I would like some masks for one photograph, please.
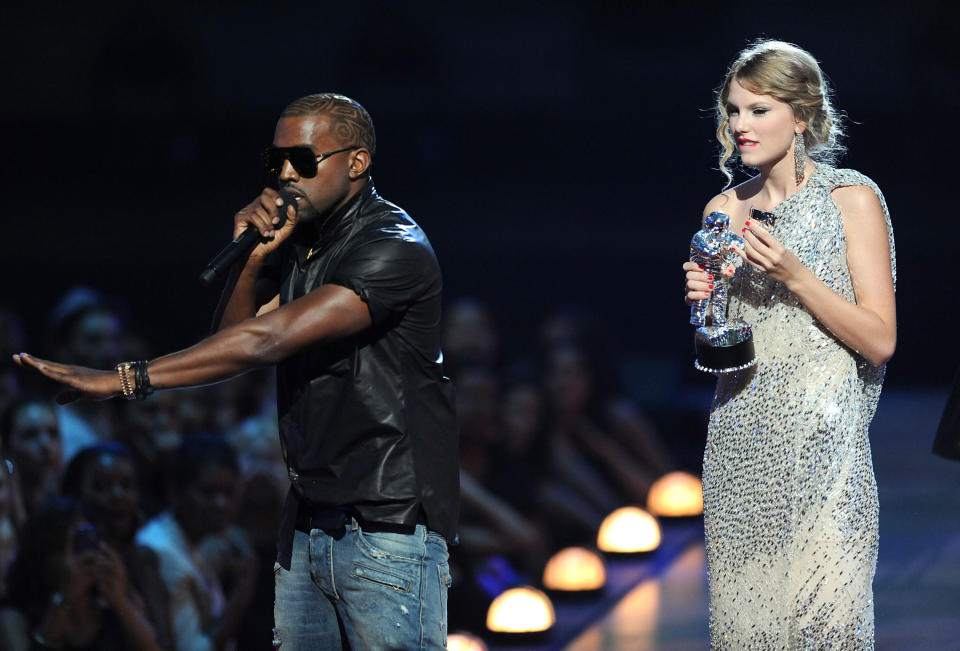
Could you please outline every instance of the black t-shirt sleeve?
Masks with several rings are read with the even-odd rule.
[[[381,325],[399,317],[412,305],[426,295],[439,292],[441,283],[439,268],[431,249],[420,241],[397,238],[383,238],[360,245],[346,256],[339,264],[330,282],[352,289],[367,303],[374,325]]]

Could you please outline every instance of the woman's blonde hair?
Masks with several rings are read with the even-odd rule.
[[[815,160],[833,164],[844,150],[840,141],[843,135],[840,119],[831,102],[831,91],[817,62],[811,54],[793,44],[772,40],[759,40],[741,52],[729,69],[723,84],[716,94],[717,138],[721,146],[719,161],[721,171],[728,179],[727,188],[734,179],[727,163],[737,152],[729,130],[729,119],[727,105],[731,82],[735,80],[752,93],[769,95],[790,105],[797,119],[805,124],[804,143],[808,154]]]

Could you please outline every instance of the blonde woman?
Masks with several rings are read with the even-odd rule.
[[[710,417],[703,472],[712,647],[716,649],[873,649],[872,583],[878,550],[878,503],[868,437],[887,362],[896,346],[894,241],[888,211],[880,189],[863,174],[829,165],[840,152],[840,125],[820,66],[808,52],[788,43],[760,40],[737,56],[717,94],[717,136],[721,146],[720,169],[732,180],[728,165],[735,158],[758,174],[708,201],[703,216],[719,210],[729,215],[730,227],[746,241],[738,253],[745,263],[731,282],[729,313],[752,324],[759,362],[753,368],[719,375]],[[685,263],[687,303],[709,297],[715,281],[694,263]],[[774,214],[771,227],[750,219],[751,209]]]

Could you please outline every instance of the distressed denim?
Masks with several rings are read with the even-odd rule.
[[[274,646],[285,651],[351,648],[355,650],[378,650],[445,649],[447,636],[447,593],[450,583],[447,545],[442,537],[420,525],[410,534],[363,531],[355,520],[350,520],[342,536],[335,538],[321,529],[313,529],[309,535],[295,531],[291,570],[286,572],[277,562],[275,569]]]

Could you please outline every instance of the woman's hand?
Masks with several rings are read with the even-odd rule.
[[[34,357],[26,353],[13,354],[13,361],[20,366],[33,368],[45,376],[69,387],[57,396],[57,403],[66,404],[80,399],[103,400],[123,394],[119,377],[115,370],[105,371],[54,362]]]
[[[712,275],[705,272],[699,264],[691,261],[684,263],[682,268],[686,273],[685,296],[685,301],[688,306],[694,302],[699,300],[708,299],[714,288],[714,279]]]
[[[75,554],[71,551],[66,555],[61,578],[61,594],[63,598],[63,602],[67,609],[74,607],[89,596],[91,589],[97,581],[97,567],[98,555],[96,551],[89,551]]]
[[[746,243],[745,249],[735,248],[733,249],[744,261],[768,276],[789,286],[792,281],[797,279],[801,275],[805,268],[793,252],[786,248],[777,240],[758,222],[748,220],[743,230],[743,238]]]
[[[97,573],[96,580],[100,595],[115,609],[123,607],[127,601],[127,586],[128,582],[126,569],[122,561],[115,551],[110,548],[105,542],[101,541],[97,561]]]

